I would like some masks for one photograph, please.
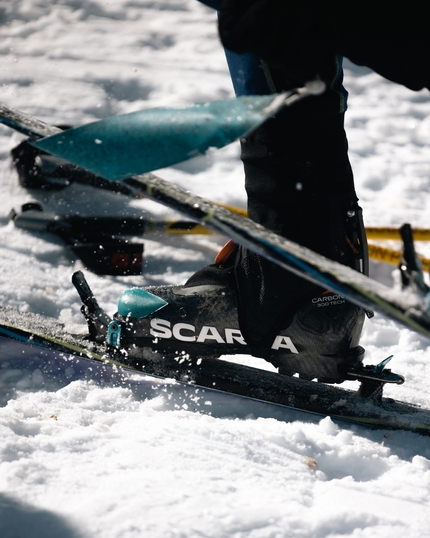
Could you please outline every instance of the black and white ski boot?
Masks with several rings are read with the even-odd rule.
[[[365,314],[363,310],[346,301],[342,296],[334,293],[326,293],[311,297],[295,314],[288,325],[275,336],[270,348],[260,353],[248,345],[240,331],[235,291],[225,285],[211,284],[192,286],[165,286],[129,289],[124,292],[118,303],[118,310],[112,321],[98,305],[81,273],[75,273],[73,280],[84,303],[82,309],[90,327],[90,338],[99,342],[105,340],[111,351],[115,350],[123,362],[136,366],[157,358],[197,359],[214,358],[224,355],[246,354],[260,356],[275,365],[281,374],[292,375],[297,373],[300,377],[330,383],[342,383],[348,376],[348,371],[359,368],[365,351],[358,345]]]

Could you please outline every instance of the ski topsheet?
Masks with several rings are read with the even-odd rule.
[[[368,310],[374,310],[400,323],[409,328],[430,338],[430,317],[426,309],[425,300],[420,296],[409,291],[400,293],[353,270],[337,263],[271,232],[254,222],[235,214],[228,210],[197,196],[192,195],[187,191],[164,180],[151,173],[146,173],[121,182],[122,186],[131,193],[138,193],[161,203],[181,213],[259,254],[299,276],[325,288],[332,290]],[[13,128],[36,139],[58,133],[58,129],[50,126],[22,112],[16,111],[4,104],[0,104],[0,121]]]
[[[115,358],[108,354],[106,349],[66,333],[65,329],[54,319],[30,313],[21,313],[13,309],[0,307],[0,376],[12,380],[11,390],[15,389],[17,375],[31,375],[38,389],[55,390],[75,380],[86,379],[98,383],[130,388],[138,398],[169,397],[163,398],[164,406],[172,404],[174,409],[180,407],[193,411],[237,418],[245,418],[251,414],[257,417],[270,417],[288,421],[293,420],[319,421],[326,415],[337,421],[387,429],[401,429],[430,436],[430,411],[388,398],[377,399],[365,398],[353,391],[338,386],[312,382],[222,360],[206,358],[200,361],[152,358],[142,363],[142,370],[138,371],[124,366],[119,368]]]

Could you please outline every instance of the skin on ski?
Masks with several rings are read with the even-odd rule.
[[[120,180],[140,173],[167,167],[205,153],[210,148],[221,148],[244,136],[277,110],[284,101],[278,96],[270,95],[236,98],[176,109],[162,108],[145,110],[111,117],[63,131],[50,137],[46,137],[34,143],[37,148],[67,160],[110,180]]]
[[[187,160],[195,156],[204,154],[211,148],[221,148],[242,137],[246,136],[264,122],[282,109],[304,98],[321,94],[325,89],[325,84],[320,80],[315,80],[286,92],[278,94],[246,96],[238,97],[177,108],[153,108],[111,117],[69,129],[34,142],[35,147],[71,162],[109,180],[120,180],[142,173],[167,167]]]

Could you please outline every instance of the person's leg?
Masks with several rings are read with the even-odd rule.
[[[364,237],[359,235],[362,228],[360,209],[357,204],[352,171],[348,157],[348,146],[343,124],[346,105],[346,93],[342,85],[342,67],[340,58],[332,58],[327,61],[324,77],[331,80],[328,91],[320,97],[310,98],[276,115],[241,142],[242,150],[241,156],[244,166],[249,218],[277,233],[338,262],[360,270],[367,255]],[[234,263],[234,285],[237,296],[240,328],[253,353],[282,366],[282,362],[273,360],[271,347],[277,335],[289,327],[291,332],[297,324],[296,314],[304,308],[308,324],[318,324],[318,334],[307,336],[320,342],[325,338],[328,352],[342,354],[358,344],[364,317],[362,310],[344,301],[316,300],[325,291],[287,271],[269,261],[240,247]],[[292,85],[279,73],[274,72],[250,55],[238,55],[227,51],[227,57],[236,94],[263,93],[272,90],[282,91]],[[213,266],[196,274],[187,285],[197,285],[202,277],[218,274]],[[222,278],[231,272],[224,269],[218,276]],[[323,310],[321,304],[330,305],[330,310]],[[306,371],[302,361],[297,370]],[[283,369],[289,371],[288,363],[292,362],[287,360]],[[313,301],[314,308],[308,309],[309,301]],[[305,337],[304,345],[309,344],[309,338]]]

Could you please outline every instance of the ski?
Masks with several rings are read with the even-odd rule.
[[[19,183],[26,189],[60,190],[73,183],[84,183],[100,188],[117,192],[122,192],[125,186],[121,183],[108,181],[94,174],[88,172],[59,158],[38,150],[29,144],[28,140],[24,140],[17,146],[10,151],[18,174]],[[154,232],[179,235],[190,234],[206,235],[215,233],[206,227],[191,220],[160,221],[139,217],[145,234]],[[402,256],[402,251],[371,243],[367,247],[369,259],[388,264],[399,266]],[[368,241],[402,240],[399,227],[390,226],[380,227],[365,227],[365,233]],[[413,233],[414,241],[430,241],[430,229],[413,227]],[[234,213],[247,217],[247,210],[236,206],[219,204]],[[420,254],[419,258],[426,273],[430,271],[430,260]],[[98,224],[103,233],[101,222],[107,223],[109,228],[114,227],[115,217],[105,217]],[[22,226],[30,230],[30,226],[26,226],[24,219],[18,218]],[[118,228],[113,228],[112,234],[118,234]],[[130,221],[130,217],[125,217],[126,221]],[[137,235],[141,235],[141,231],[137,230]],[[61,219],[62,215],[54,217]],[[121,232],[123,227],[119,222]]]
[[[349,268],[339,264],[273,233],[258,224],[200,197],[192,195],[187,191],[164,180],[152,173],[147,173],[119,182],[129,194],[142,195],[161,203],[177,211],[272,261],[287,270],[311,282],[340,294],[350,301],[368,310],[374,310],[414,331],[430,338],[430,318],[424,298],[412,292],[407,291],[399,293]],[[11,127],[36,139],[40,139],[49,133],[56,134],[59,130],[27,115],[1,103],[0,108],[0,121]]]
[[[8,307],[0,307],[0,336],[1,362],[4,367],[20,370],[31,369],[41,372],[48,386],[50,378],[56,378],[57,382],[66,384],[78,379],[86,379],[104,384],[108,383],[131,388],[135,394],[148,398],[157,396],[168,390],[169,394],[180,394],[188,409],[204,413],[214,411],[214,406],[224,405],[228,416],[235,416],[238,402],[243,403],[246,410],[256,416],[272,416],[281,420],[319,420],[326,416],[345,424],[352,424],[381,429],[403,430],[430,436],[430,409],[425,409],[368,392],[363,387],[365,380],[357,391],[282,375],[257,368],[233,363],[220,359],[206,358],[196,361],[154,356],[133,368],[118,360],[118,356],[108,347],[97,344],[86,338],[69,334],[64,327],[55,320],[38,314],[22,313]],[[368,387],[374,382],[369,374]]]
[[[173,235],[209,235],[215,233],[203,225],[190,220],[176,220],[162,221],[155,219],[140,217],[93,217],[45,214],[38,203],[23,204],[21,215],[12,209],[10,216],[16,226],[32,231],[53,231],[52,222],[72,221],[71,227],[78,230],[81,226],[77,223],[91,222],[102,236],[108,233],[115,235],[146,235],[150,233]],[[36,149],[25,140],[17,146],[11,152],[21,186],[27,189],[60,190],[73,183],[85,183],[99,188],[121,192],[116,183],[110,182],[68,163],[64,160],[44,153]],[[397,266],[401,263],[402,254],[400,250],[385,247],[368,242],[367,248],[369,259]],[[398,227],[365,227],[367,240],[402,240]],[[430,237],[430,230],[423,228],[413,228],[414,241],[428,241]],[[235,213],[247,217],[246,209],[217,203]],[[430,271],[430,260],[420,254],[419,258],[426,273]],[[93,268],[90,256],[90,264],[86,258],[86,267],[96,272],[101,272],[98,264]],[[34,204],[39,207],[34,212]],[[107,270],[105,261],[103,271]],[[128,266],[125,271],[131,271]]]
[[[186,409],[193,412],[231,418],[246,418],[251,414],[256,418],[272,418],[289,422],[298,420],[319,422],[323,417],[319,414],[219,390],[212,387],[204,387],[183,381],[176,381],[173,377],[169,379],[124,367],[118,368],[114,362],[91,354],[91,358],[81,355],[76,348],[73,353],[66,344],[63,350],[57,340],[55,347],[46,345],[50,338],[0,324],[0,376],[3,388],[7,388],[9,398],[17,390],[16,386],[18,381],[25,379],[25,389],[21,382],[20,391],[43,389],[47,391],[58,390],[75,381],[83,380],[105,387],[119,387],[129,389],[138,401],[157,398],[163,400],[163,410]],[[40,339],[45,339],[45,345],[40,345]]]

